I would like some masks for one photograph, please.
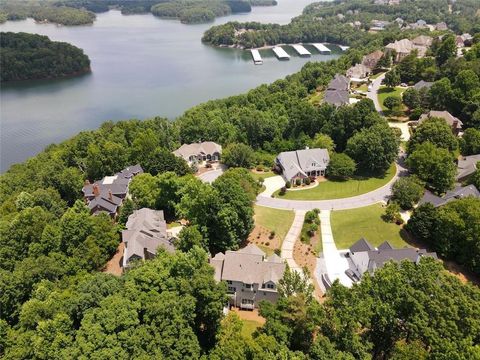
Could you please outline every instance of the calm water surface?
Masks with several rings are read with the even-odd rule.
[[[53,40],[69,42],[83,49],[91,60],[92,73],[69,79],[27,82],[3,85],[1,90],[0,127],[0,170],[5,171],[12,163],[21,162],[41,151],[48,144],[61,141],[83,130],[97,128],[103,121],[158,116],[174,118],[192,106],[208,100],[241,93],[263,83],[269,83],[297,71],[309,60],[324,61],[338,56],[313,55],[311,59],[294,57],[289,61],[278,61],[269,50],[263,51],[264,65],[253,66],[249,52],[235,49],[219,49],[204,45],[200,41],[202,34],[213,24],[185,25],[176,21],[159,19],[150,14],[122,16],[117,10],[97,15],[94,25],[89,26],[67,27],[50,24],[37,24],[31,19],[0,25],[0,31],[26,32],[47,35]],[[281,0],[277,7],[256,7],[250,14],[239,14],[217,19],[215,25],[234,20],[288,23],[292,17],[299,15],[304,7],[315,0]]]

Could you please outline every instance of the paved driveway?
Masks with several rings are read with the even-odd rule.
[[[220,164],[215,170],[208,171],[198,176],[198,178],[202,181],[207,183],[211,183],[213,182],[220,176],[225,172],[226,168],[224,165]]]
[[[367,98],[371,99],[373,102],[375,106],[376,111],[380,113],[380,115],[384,115],[382,109],[378,100],[378,91],[384,78],[385,78],[385,74],[382,74],[371,83],[369,92],[368,90],[367,93]]]
[[[323,257],[328,276],[332,283],[338,279],[341,284],[348,287],[352,287],[352,282],[345,273],[349,266],[347,259],[341,255],[336,246],[333,237],[330,222],[330,210],[322,210],[319,215],[321,223],[321,229],[323,252]]]
[[[271,193],[268,191],[263,192],[257,196],[256,204],[263,206],[281,209],[298,210],[311,210],[317,208],[321,210],[339,210],[350,209],[367,206],[380,202],[388,200],[388,198],[391,194],[391,187],[398,177],[406,171],[401,164],[397,163],[397,171],[392,180],[382,187],[370,192],[360,195],[348,198],[327,200],[289,200],[270,197]]]
[[[275,176],[266,178],[264,181],[263,185],[264,185],[266,189],[261,193],[262,197],[270,197],[273,193],[281,188],[285,185],[285,181],[282,176],[278,175]]]

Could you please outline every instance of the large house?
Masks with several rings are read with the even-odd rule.
[[[392,51],[395,55],[394,59],[394,62],[399,62],[404,58],[410,54],[414,48],[414,46],[412,42],[408,39],[402,39],[386,45],[385,50],[386,53],[392,53]]]
[[[371,72],[372,70],[368,67],[360,63],[353,66],[347,70],[346,75],[353,82],[360,82],[365,81],[368,76]]]
[[[340,74],[336,74],[334,78],[333,78],[328,85],[324,95],[324,102],[337,106],[340,106],[349,104],[349,95],[350,79],[345,76]]]
[[[457,170],[457,178],[456,176],[457,181],[462,181],[464,180],[475,172],[480,167],[478,164],[480,161],[480,154],[475,154],[477,155],[462,156],[458,161]]]
[[[437,257],[436,253],[429,253],[424,249],[409,248],[395,249],[387,240],[376,248],[373,247],[366,239],[362,238],[352,245],[346,255],[349,263],[350,271],[354,273],[354,278],[359,279],[367,272],[371,274],[376,270],[383,267],[387,262],[392,261],[399,262],[404,260],[408,260],[415,263],[419,262],[420,258],[425,257],[432,257],[436,259]]]
[[[274,254],[268,257],[263,251],[254,244],[250,244],[244,248],[237,251],[227,251],[224,253],[219,253],[209,261],[215,270],[215,281],[225,281],[227,284],[227,292],[230,297],[230,304],[241,309],[253,309],[258,307],[260,301],[265,300],[275,303],[279,296],[277,288],[279,280],[283,278],[286,266],[280,257]]]
[[[473,185],[469,185],[467,186],[458,186],[454,189],[448,192],[442,197],[436,195],[427,190],[422,198],[419,203],[420,204],[430,203],[435,207],[439,207],[444,205],[449,202],[468,197],[472,197],[480,199],[480,193],[477,188]]]
[[[200,163],[203,161],[216,161],[220,160],[222,149],[221,145],[211,141],[202,142],[189,144],[184,144],[179,148],[173,152],[173,154],[184,159],[189,165]]]
[[[102,179],[92,184],[87,180],[82,190],[85,199],[92,214],[98,214],[101,212],[105,212],[114,218],[117,213],[118,209],[121,205],[128,192],[128,187],[132,178],[138,174],[143,173],[141,166],[137,164],[126,168],[120,172],[112,176],[107,176]]]
[[[122,240],[124,244],[123,267],[126,268],[132,260],[147,260],[153,258],[156,254],[158,248],[161,247],[170,252],[174,252],[175,249],[172,243],[167,239],[167,228],[163,212],[146,208],[142,208],[133,212],[129,217],[126,226],[126,230],[122,230]]]
[[[419,126],[423,121],[427,119],[435,117],[435,118],[439,118],[444,119],[447,123],[452,129],[452,132],[456,135],[458,135],[460,131],[461,132],[463,124],[462,121],[452,115],[447,111],[438,111],[432,110],[427,113],[421,115],[418,121]]]
[[[433,40],[433,38],[425,35],[419,35],[412,40],[413,48],[417,50],[418,51],[418,55],[419,57],[423,57],[425,56],[428,49],[432,44]]]
[[[276,163],[278,170],[280,170],[287,181],[293,182],[297,179],[304,179],[308,177],[324,176],[330,160],[328,152],[326,149],[313,148],[315,149],[308,149],[283,152],[278,155],[276,159]]]

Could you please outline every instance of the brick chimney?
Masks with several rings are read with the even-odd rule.
[[[100,195],[100,193],[99,189],[98,184],[94,184],[93,187],[93,193],[95,197],[96,197]]]
[[[108,195],[109,200],[111,200],[112,202],[113,198],[112,192],[109,188]]]
[[[90,185],[90,182],[87,178],[84,183],[84,186]]]

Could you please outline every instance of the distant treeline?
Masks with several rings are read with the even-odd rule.
[[[56,78],[72,75],[89,71],[90,67],[90,61],[87,55],[84,54],[82,50],[68,43],[51,41],[48,37],[34,34],[5,32],[2,32],[0,36],[0,81],[4,82],[7,81]]]
[[[430,0],[402,1],[399,6],[379,5],[373,4],[371,0],[354,0],[350,1],[319,2],[311,4],[305,8],[302,15],[295,18],[287,25],[231,22],[213,27],[204,34],[203,41],[212,45],[235,46],[248,48],[285,43],[308,42],[328,42],[353,46],[357,45],[359,40],[373,36],[369,31],[373,20],[384,20],[392,23],[388,27],[389,33],[400,33],[399,25],[394,21],[400,17],[405,23],[411,23],[421,19],[430,24],[435,24],[444,20],[449,29],[458,34],[467,33],[477,33],[480,29],[480,24],[478,20],[479,2],[471,0],[458,0],[452,6],[452,10],[450,14],[447,0]]]
[[[0,23],[10,20],[21,20],[30,17],[38,21],[45,21],[65,25],[76,25],[91,24],[95,19],[95,13],[105,12],[112,8],[118,9],[124,14],[138,14],[151,12],[158,16],[178,19],[185,23],[196,23],[212,21],[217,17],[227,15],[231,13],[250,12],[252,6],[270,6],[277,5],[276,0],[147,0],[47,0],[43,1],[35,0],[24,2],[13,0],[3,0],[0,4]]]

